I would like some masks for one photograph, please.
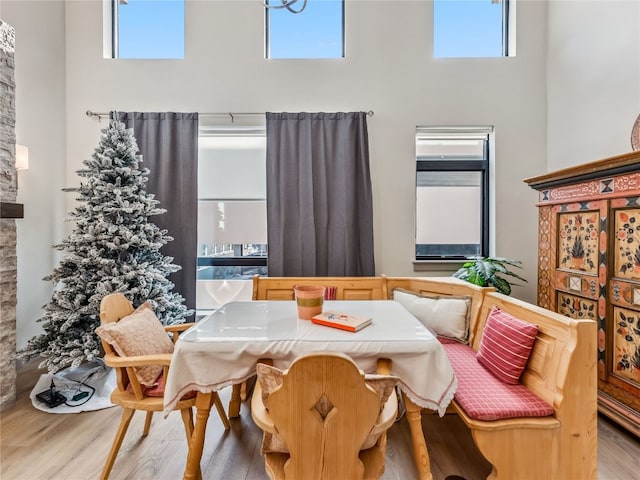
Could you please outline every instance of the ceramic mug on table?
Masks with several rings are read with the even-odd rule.
[[[298,312],[298,318],[306,320],[310,320],[315,315],[322,313],[325,287],[319,286],[295,286],[294,291]]]

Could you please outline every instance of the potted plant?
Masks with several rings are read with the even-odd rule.
[[[511,287],[518,284],[512,282],[504,278],[504,276],[510,276],[527,283],[527,280],[510,270],[509,267],[514,267],[521,268],[522,262],[501,257],[484,257],[478,256],[469,258],[456,273],[452,276],[469,282],[476,285],[484,287],[490,286],[495,287],[497,291],[506,295],[511,295]]]

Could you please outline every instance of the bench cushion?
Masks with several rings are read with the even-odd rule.
[[[497,379],[477,361],[475,351],[470,347],[456,343],[445,343],[443,345],[458,381],[458,387],[454,397],[456,401],[464,410],[470,418],[489,421],[503,419],[521,417],[539,417],[553,415],[554,411],[553,407],[529,390],[523,384],[508,385]]]
[[[144,386],[146,385],[141,385],[142,391],[144,396],[151,397],[164,397],[165,387],[165,378],[164,373],[160,373],[162,374],[157,378],[155,386],[150,387]],[[183,395],[180,400],[185,400],[195,398],[197,394],[197,390],[193,390]],[[133,394],[134,392],[131,382],[127,387],[127,392]]]

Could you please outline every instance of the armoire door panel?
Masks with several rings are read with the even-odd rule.
[[[611,343],[611,372],[613,376],[630,386],[630,390],[640,394],[640,311],[613,306],[613,320],[610,333]]]
[[[599,233],[599,212],[578,210],[558,213],[557,220],[558,242],[557,268],[590,274],[597,275],[598,271]]]

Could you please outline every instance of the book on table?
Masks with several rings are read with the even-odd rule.
[[[350,314],[334,311],[326,311],[312,317],[312,322],[317,324],[354,332],[358,331],[372,323],[372,318],[364,316]]]

